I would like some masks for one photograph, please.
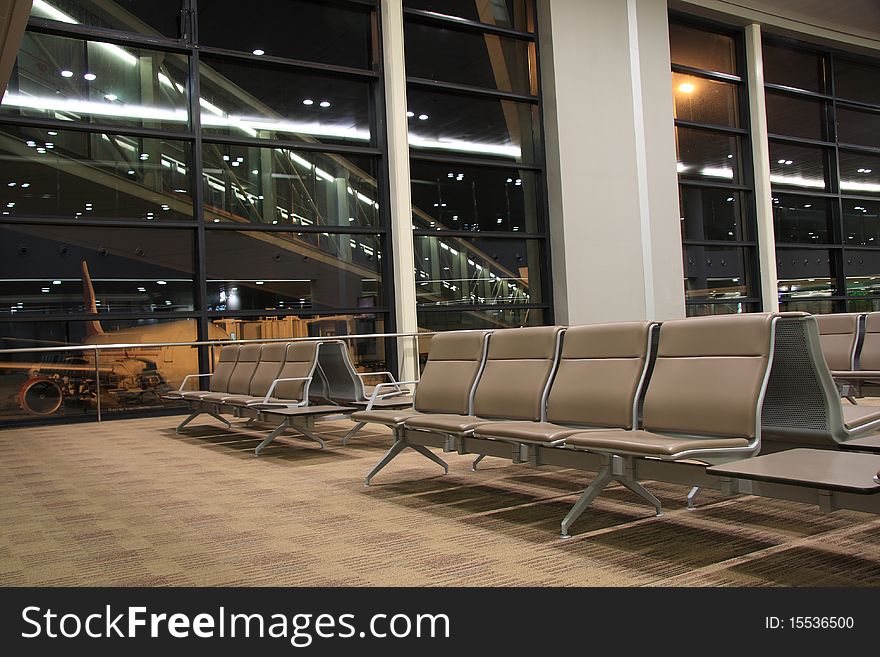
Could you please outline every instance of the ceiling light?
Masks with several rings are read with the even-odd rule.
[[[264,283],[264,281],[256,281],[255,284],[258,285],[263,285]]]
[[[130,169],[130,170],[127,171],[128,175],[134,175],[135,173],[135,171]]]
[[[785,164],[786,162],[786,160],[784,159],[780,159],[776,161],[778,162],[776,163],[781,164]]]
[[[41,292],[46,293],[50,291],[50,288],[44,287],[45,288],[41,288]]]
[[[805,203],[804,208],[810,208],[812,207],[811,204],[806,204]]]
[[[30,183],[24,182],[26,183],[22,183],[21,186],[23,188],[28,188],[30,185]]]
[[[408,111],[407,110],[406,115],[408,118],[412,118],[414,116],[414,112],[410,111]]]
[[[302,101],[303,105],[309,106],[314,104],[314,101],[311,99],[305,99]]]
[[[92,73],[85,73],[83,76],[85,80],[89,81],[93,81],[96,79],[96,75]]]
[[[136,289],[140,292],[144,292],[147,290],[143,287],[139,287]]]
[[[6,185],[10,187],[14,187],[18,184],[15,182],[10,182]]]
[[[52,283],[54,285],[59,285],[63,282],[60,280],[53,280]]]
[[[419,120],[426,120],[430,117],[426,114],[420,114],[418,117]]]
[[[680,92],[687,93],[691,93],[695,90],[695,86],[692,83],[686,82],[681,84],[678,88]]]
[[[212,221],[215,223],[219,223],[220,221],[220,219],[216,218]]]
[[[325,108],[332,106],[330,102],[325,100],[326,101],[321,101],[319,104],[320,107]]]
[[[158,280],[155,282],[159,285],[166,285],[167,283],[166,281],[162,280]]]
[[[58,133],[55,131],[48,131],[47,134],[51,136],[56,136]]]
[[[62,70],[61,72],[61,76],[65,78],[70,78],[73,76],[73,72],[69,70]]]
[[[112,94],[106,94],[105,97],[108,101],[114,101],[118,99],[118,95],[117,97],[116,95],[111,93]]]
[[[256,169],[253,169],[252,172],[252,174],[256,175],[260,172]]]
[[[254,49],[252,52],[252,54],[259,56],[261,56],[265,54],[265,51],[261,49]]]
[[[141,153],[139,157],[140,159],[145,161],[145,160],[149,159],[149,154],[145,153]]]
[[[785,160],[785,164],[788,165],[794,164],[793,163],[793,161],[791,160]]]

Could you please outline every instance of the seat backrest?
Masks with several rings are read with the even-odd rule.
[[[229,384],[229,380],[236,366],[239,355],[240,345],[234,344],[224,345],[221,349],[219,357],[210,380],[209,390],[212,392],[226,392]]]
[[[848,371],[854,369],[854,358],[858,335],[859,313],[841,313],[839,314],[816,315],[822,351],[829,368],[833,370]]]
[[[491,331],[458,331],[435,334],[431,340],[428,359],[416,390],[413,407],[420,412],[470,414],[474,387],[483,368],[486,354],[486,343],[490,335]]]
[[[543,420],[547,388],[557,363],[564,328],[556,326],[542,326],[499,330],[495,332],[490,340],[487,360],[474,397],[473,414],[481,417],[517,420]]]
[[[318,350],[321,343],[315,340],[291,342],[287,345],[284,364],[276,378],[292,378],[313,376],[316,368]],[[305,386],[307,382],[302,380],[279,382],[273,393],[274,398],[299,401],[303,400]]]
[[[247,344],[241,346],[237,363],[235,368],[230,377],[226,392],[238,395],[249,395],[250,382],[257,368],[260,358],[262,347],[260,344]]]
[[[759,410],[765,387],[773,346],[774,314],[755,313],[751,314],[709,316],[667,321],[661,324],[657,355],[645,396],[643,412],[643,428],[648,431],[699,436],[713,436],[757,438],[760,424]]]
[[[859,361],[858,368],[861,370],[868,370],[875,371],[880,370],[880,312],[872,312],[866,315],[864,326],[863,340],[859,356]]]
[[[326,388],[322,393],[326,398],[340,403],[362,402],[366,400],[364,386],[352,362],[347,345],[342,340],[328,340],[322,341],[318,354],[318,368],[322,373],[324,378],[323,383]]]
[[[277,378],[284,363],[288,342],[264,343],[260,356],[259,362],[251,379],[248,394],[252,396],[265,396],[273,381]]]
[[[615,427],[630,429],[637,423],[637,404],[651,354],[651,331],[659,328],[655,322],[626,322],[573,326],[566,329],[559,363],[547,401],[547,420],[553,423],[580,426]]]

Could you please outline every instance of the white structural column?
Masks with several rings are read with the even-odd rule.
[[[415,333],[417,329],[416,296],[413,268],[414,257],[413,249],[409,159],[408,154],[408,129],[406,117],[406,82],[402,0],[381,0],[385,99],[388,148],[388,162],[391,205],[389,211],[391,234],[390,252],[387,256],[393,257],[393,286],[395,297],[395,317],[398,332]],[[402,338],[398,343],[398,374],[405,380],[416,378],[417,352],[412,340]]]
[[[751,24],[745,28],[748,90],[751,125],[751,141],[754,173],[758,250],[762,307],[764,311],[775,312],[779,310],[774,225],[773,219],[768,134],[766,114],[761,35],[761,27],[757,24]]]
[[[634,319],[665,319],[684,316],[683,281],[666,6],[665,0],[551,0],[539,3],[542,67],[554,298],[558,322],[571,324]]]

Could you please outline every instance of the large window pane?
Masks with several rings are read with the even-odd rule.
[[[812,314],[826,314],[830,313],[843,312],[843,302],[835,300],[816,298],[817,299],[786,301],[780,301],[780,311],[785,312],[806,312]],[[847,310],[854,312],[859,310],[848,306]]]
[[[838,97],[872,104],[880,105],[880,85],[876,84],[880,76],[880,66],[855,61],[851,61],[841,58],[835,58],[834,64],[835,84],[835,92]]]
[[[208,309],[213,311],[324,309],[377,307],[383,305],[381,278],[381,244],[378,236],[357,234],[288,233],[227,230],[209,230],[206,234],[206,260],[208,284]]]
[[[866,154],[849,151],[840,150],[838,156],[840,179],[840,188],[842,193],[855,195],[864,194],[876,195],[880,193],[880,156]]]
[[[31,10],[31,16],[67,23],[77,23],[95,27],[116,29],[148,35],[160,35],[173,38],[180,38],[181,0],[115,0],[108,2],[97,0],[34,0]]]
[[[820,249],[797,249],[779,248],[777,252],[778,289],[780,302],[830,296],[838,293],[835,275],[836,267],[832,251]]]
[[[688,245],[684,246],[685,276],[685,292],[687,300],[706,300],[719,301],[751,296],[747,283],[750,278],[752,254],[752,247],[703,246]]]
[[[101,350],[96,363],[94,349],[59,352],[35,352],[0,356],[0,421],[31,420],[53,417],[72,417],[96,414],[99,391],[102,416],[121,411],[163,406],[160,395],[179,387],[184,377],[199,370],[197,350],[187,346],[145,347]],[[0,322],[0,348],[21,348],[124,343],[128,344],[196,341],[197,323],[194,319],[151,318],[116,320],[101,319],[99,328],[104,333],[96,333],[95,323],[82,321]],[[223,337],[217,330],[211,337]]]
[[[404,7],[485,23],[490,25],[524,31],[534,31],[533,6],[532,0],[403,0]]]
[[[371,64],[372,41],[370,12],[364,8],[353,6],[349,8],[326,2],[306,2],[299,0],[249,0],[245,9],[233,3],[199,2],[198,9],[199,40],[202,45],[288,58],[313,61],[344,66],[368,68]]]
[[[224,59],[203,57],[200,64],[202,107],[201,120],[204,130],[211,133],[237,136],[327,142],[349,142],[367,146],[370,140],[369,104],[370,94],[368,82],[336,77],[329,77],[282,68],[239,63]]]
[[[669,34],[672,63],[712,71],[731,74],[737,74],[736,56],[734,39],[729,36],[670,22],[669,29]]]
[[[782,186],[798,188],[802,190],[827,191],[830,185],[829,180],[828,165],[829,151],[820,147],[803,146],[771,141],[770,140],[770,179],[774,186]]]
[[[416,236],[415,241],[415,261],[417,302],[422,305],[496,304],[537,303],[541,301],[540,269],[541,245],[537,240],[501,239],[473,239],[426,236]]]
[[[773,197],[773,214],[777,242],[786,243],[819,244],[834,242],[832,226],[835,202],[825,198],[794,195],[785,193],[775,193]]]
[[[278,149],[205,143],[203,147],[203,162],[205,213],[206,220],[215,223],[226,221],[261,224],[288,225],[376,226],[378,222],[378,192],[376,186],[377,160],[367,157],[347,156]]]
[[[538,177],[534,172],[525,170],[437,164],[412,159],[410,167],[413,213],[413,225],[418,228],[482,231],[513,231],[534,232],[538,230]]]
[[[741,192],[693,187],[682,185],[680,189],[680,204],[682,215],[682,238],[690,240],[707,240],[740,241],[750,239],[746,223],[743,218],[743,196]]]
[[[507,308],[499,309],[424,311],[418,311],[418,328],[428,331],[491,329],[546,325],[547,321],[546,311],[538,308]]]
[[[677,166],[680,177],[708,181],[738,183],[742,180],[740,145],[740,137],[704,130],[676,127],[676,142],[678,157]]]
[[[524,94],[535,94],[537,89],[534,42],[489,35],[439,28],[433,25],[407,22],[405,26],[407,75],[447,82],[464,84]],[[437,56],[438,52],[455,52],[455,57]]]
[[[193,232],[189,230],[133,228],[107,230],[103,227],[14,225],[0,225],[0,315],[19,315],[88,312],[84,295],[88,288],[86,267],[91,279],[97,313],[190,311],[194,309],[193,280]]]
[[[518,162],[533,163],[538,161],[540,125],[537,105],[503,100],[478,98],[470,96],[427,92],[412,87],[408,88],[409,127],[409,146],[422,150],[428,150],[481,157],[492,156],[504,157]]]
[[[82,122],[95,122],[183,130],[188,127],[187,82],[187,58],[181,55],[93,41],[26,32],[0,111],[7,114]]]
[[[876,246],[880,248],[880,201],[860,201],[849,199],[843,199],[841,204],[844,223],[845,244],[850,245]]]
[[[740,123],[739,119],[738,86],[731,83],[720,82],[697,76],[673,72],[672,76],[674,111],[676,119],[701,123],[738,127]]]
[[[838,105],[837,109],[838,137],[839,142],[843,143],[880,148],[880,111],[862,111]]]
[[[804,90],[822,93],[826,92],[826,59],[823,54],[807,52],[769,44],[765,42],[763,46],[763,65],[765,82]]]
[[[0,181],[0,210],[4,216],[53,216],[89,218],[141,219],[148,221],[192,219],[192,203],[189,178],[190,164],[190,147],[189,143],[106,134],[9,126],[1,126],[0,131],[0,161],[3,165]]]
[[[766,108],[769,133],[827,141],[831,138],[828,131],[828,124],[826,112],[826,102],[807,99],[784,93],[773,92],[768,90],[766,94]]]
[[[846,251],[844,257],[846,265],[846,287],[848,296],[871,297],[880,296],[880,251],[870,250]]]

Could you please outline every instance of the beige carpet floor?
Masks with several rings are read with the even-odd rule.
[[[450,475],[416,453],[404,453],[365,488],[362,477],[389,445],[389,432],[365,430],[346,448],[338,440],[351,425],[348,421],[325,422],[318,429],[329,440],[327,450],[294,438],[268,448],[259,459],[251,453],[261,434],[240,426],[230,433],[209,418],[180,437],[173,432],[178,418],[168,417],[0,431],[0,585],[192,585],[643,586],[880,586],[880,517],[844,511],[826,515],[813,506],[749,497],[725,498],[712,491],[702,493],[698,511],[685,509],[686,487],[649,483],[667,510],[659,519],[622,487],[610,487],[573,527],[573,539],[558,539],[559,523],[592,474],[548,467],[538,469],[488,457],[473,474],[469,458],[449,453]]]

